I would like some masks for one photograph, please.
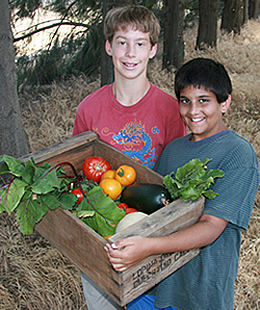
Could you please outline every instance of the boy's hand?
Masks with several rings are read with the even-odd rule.
[[[114,269],[119,272],[122,272],[134,265],[138,263],[145,258],[151,255],[149,252],[149,245],[152,238],[146,238],[138,236],[136,237],[132,237],[125,239],[120,240],[115,243],[111,245],[107,243],[104,248],[107,252],[108,258]]]

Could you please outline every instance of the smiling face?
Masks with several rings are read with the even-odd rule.
[[[112,56],[114,65],[115,75],[115,80],[121,77],[127,79],[135,79],[141,77],[146,77],[148,60],[156,55],[157,45],[151,46],[149,35],[149,33],[145,33],[131,28],[126,31],[119,30],[115,32],[112,42],[106,41],[106,50],[108,55]]]
[[[228,99],[222,103],[219,103],[214,93],[205,89],[204,87],[196,88],[192,86],[189,86],[181,90],[180,95],[180,113],[184,121],[191,131],[192,133],[191,141],[199,141],[205,139],[218,133],[226,129],[225,125],[223,123],[222,118],[222,114],[226,112],[230,105],[231,99],[231,95],[229,95]]]

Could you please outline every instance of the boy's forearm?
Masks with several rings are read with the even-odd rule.
[[[203,215],[199,222],[195,224],[190,227],[167,236],[152,238],[149,241],[149,249],[150,255],[182,251],[189,250],[202,247],[213,243],[222,232],[226,226],[227,222],[224,220],[214,217],[206,215]]]

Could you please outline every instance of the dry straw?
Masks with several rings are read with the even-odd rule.
[[[0,217],[0,242],[1,246],[0,269],[0,308],[5,310],[24,309],[78,309],[86,309],[82,292],[79,271],[64,257],[37,233],[28,237],[23,237],[18,230],[13,218],[3,213]],[[211,49],[207,51],[198,51],[194,50],[196,35],[196,29],[190,29],[185,34],[185,60],[197,57],[210,57],[223,63],[231,76],[234,90],[231,108],[225,117],[225,122],[228,127],[235,130],[252,143],[260,160],[260,136],[259,127],[260,117],[259,113],[260,109],[259,99],[260,95],[260,21],[250,21],[243,29],[240,36],[236,36],[219,33],[218,38],[217,49]],[[77,106],[84,97],[99,88],[100,80],[91,83],[83,76],[60,84],[55,83],[51,86],[27,90],[19,95],[22,108],[24,125],[30,140],[31,150],[35,151],[70,137]],[[239,310],[260,309],[260,264],[260,241],[259,237],[260,209],[260,196],[258,192],[249,227],[242,235],[241,257],[239,263],[239,269],[235,289],[235,296],[234,309]],[[157,58],[150,63],[148,74],[151,81],[168,92],[173,94],[174,74],[161,70],[161,45]]]

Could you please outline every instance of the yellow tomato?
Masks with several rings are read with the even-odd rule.
[[[102,191],[106,194],[113,200],[118,198],[122,192],[122,186],[120,182],[115,179],[103,179],[99,184],[99,186],[104,190]]]
[[[107,179],[114,179],[116,174],[116,171],[114,170],[107,170],[106,173],[105,171],[101,177],[101,180],[109,178]]]
[[[116,174],[115,179],[119,181],[123,186],[127,186],[135,182],[136,178],[136,173],[135,169],[131,166],[127,165],[120,165],[116,171]]]

